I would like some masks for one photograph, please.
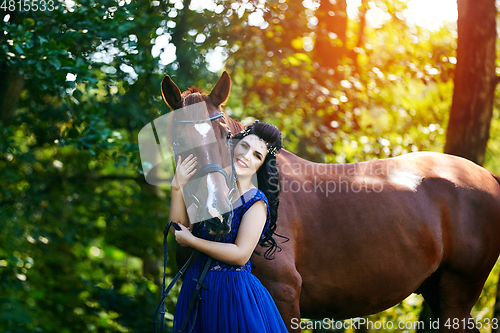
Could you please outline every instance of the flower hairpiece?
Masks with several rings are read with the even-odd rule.
[[[273,146],[271,146],[267,143],[266,142],[268,153],[275,157],[278,152],[279,152],[277,147]]]
[[[241,133],[243,134],[243,138],[244,137],[250,134],[251,127],[250,129],[250,127],[246,127]]]

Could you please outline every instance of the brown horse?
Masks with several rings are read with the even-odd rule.
[[[320,164],[307,161],[283,149],[278,158],[281,191],[277,232],[291,239],[281,245],[282,249],[271,262],[255,254],[252,259],[257,264],[254,273],[270,291],[290,331],[300,331],[296,324],[299,317],[315,319],[331,318],[342,319],[373,314],[395,305],[414,292],[421,293],[429,304],[439,324],[440,332],[478,331],[472,321],[470,313],[500,252],[500,179],[483,168],[465,159],[438,153],[414,153],[394,158],[350,164]],[[172,95],[168,91],[180,91],[169,78],[161,85],[165,101],[170,105],[181,98],[180,93]],[[219,100],[226,100],[230,84],[229,77],[225,71],[211,95],[220,95]],[[225,116],[227,124],[234,134],[242,129],[240,124]],[[215,103],[210,112],[219,112],[221,103]],[[185,249],[178,248],[181,256]]]
[[[178,88],[167,75],[162,82],[162,91],[164,98],[175,111],[169,114],[168,121],[157,122],[167,127],[160,131],[166,137],[168,145],[172,147],[177,162],[179,156],[183,161],[190,153],[197,157],[197,172],[184,187],[183,193],[191,223],[203,221],[211,232],[218,233],[229,233],[232,217],[231,197],[236,193],[236,177],[232,174],[231,141],[231,134],[230,127],[235,122],[224,114],[220,109],[220,105],[225,102],[229,93],[230,81],[220,80],[210,95],[203,94],[196,88],[192,88],[182,94]]]

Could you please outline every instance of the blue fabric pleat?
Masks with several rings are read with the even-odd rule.
[[[260,332],[264,333],[287,332],[285,325],[269,292],[254,275],[246,271],[209,271],[204,282],[208,289],[202,289],[198,315],[193,332],[202,333],[237,332],[241,333],[245,332],[252,333]],[[178,331],[182,323],[196,285],[192,278],[199,278],[199,269],[188,269],[175,311],[174,322],[174,332]],[[192,326],[191,319],[184,333]]]

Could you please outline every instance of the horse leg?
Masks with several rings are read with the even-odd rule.
[[[276,304],[284,322],[290,332],[301,332],[300,328],[296,328],[300,323],[300,294],[301,288],[296,279],[293,283],[282,283],[271,284],[270,288],[273,289],[272,295],[273,295]]]
[[[472,317],[471,318],[470,312],[481,292],[484,281],[474,281],[459,273],[440,269],[430,277],[427,284],[422,290],[422,294],[430,306],[435,317],[439,324],[439,332],[479,332]]]
[[[296,269],[294,265],[290,264],[285,264],[278,268],[274,267],[274,269],[277,274],[272,276],[263,274],[258,274],[264,270],[269,271],[271,267],[263,267],[268,265],[277,264],[279,261],[271,260],[261,264],[257,264],[255,272],[258,277],[271,294],[273,298],[285,324],[290,332],[301,332],[300,328],[296,328],[300,326],[300,297],[302,281],[302,277]]]

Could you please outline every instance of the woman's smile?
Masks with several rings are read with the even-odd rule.
[[[245,162],[238,158],[237,159],[236,161],[238,165],[242,168],[248,168],[248,166]]]

